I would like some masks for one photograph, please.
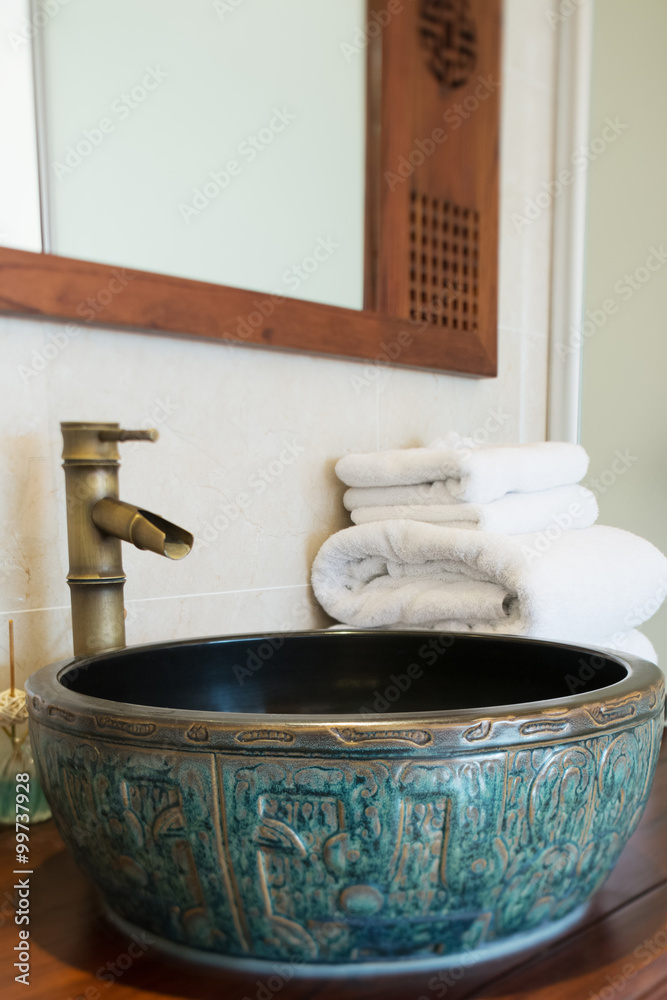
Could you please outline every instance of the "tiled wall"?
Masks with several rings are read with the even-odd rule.
[[[7,663],[6,619],[14,617],[19,678],[47,662],[67,656],[71,650],[63,472],[60,467],[60,420],[118,420],[125,426],[157,425],[161,435],[158,444],[122,444],[121,496],[189,528],[199,541],[187,560],[176,563],[124,546],[129,643],[220,633],[319,626],[329,621],[313,602],[308,583],[310,563],[323,539],[348,523],[333,469],[336,459],[348,451],[415,445],[452,428],[498,442],[543,440],[545,431],[551,218],[548,211],[519,231],[512,218],[551,176],[556,34],[546,16],[547,0],[507,0],[503,92],[501,229],[500,371],[497,380],[478,380],[192,341],[96,330],[82,331],[77,337],[53,339],[63,328],[41,322],[0,318],[2,361],[0,372],[0,506],[4,529],[0,541],[0,663]]]

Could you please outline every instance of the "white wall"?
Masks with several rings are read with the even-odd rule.
[[[18,668],[21,678],[45,663],[68,655],[71,650],[64,494],[59,425],[60,420],[117,420],[128,426],[156,424],[162,436],[158,444],[124,444],[120,494],[191,529],[200,543],[184,562],[174,563],[125,546],[129,643],[220,633],[317,626],[328,620],[313,604],[308,585],[310,563],[325,536],[348,523],[332,466],[345,452],[414,445],[452,428],[479,436],[495,442],[542,440],[545,434],[551,219],[548,211],[520,233],[511,220],[551,173],[554,104],[553,75],[556,35],[545,15],[547,0],[507,0],[504,58],[501,195],[499,378],[478,380],[192,341],[93,329],[65,339],[62,327],[29,320],[1,319],[0,509],[5,529],[0,544],[0,644],[6,649],[6,619],[15,618]],[[249,497],[242,514],[235,505],[241,492]],[[225,527],[224,504],[232,505],[230,523]]]
[[[365,173],[365,49],[345,57],[342,47],[365,22],[366,0],[236,0],[233,4],[208,0],[87,0],[62,7],[43,29],[48,171],[53,253],[356,308],[362,307]],[[315,272],[302,271],[301,265],[322,238],[336,248]]]
[[[591,148],[599,153],[588,168],[588,223],[586,320],[580,332],[583,339],[582,442],[591,455],[590,483],[596,492],[601,510],[600,521],[634,531],[667,552],[667,436],[665,305],[667,301],[667,203],[664,193],[667,158],[667,132],[664,108],[667,85],[667,8],[661,0],[605,0],[596,3],[590,129],[591,142],[614,135],[606,120],[616,121],[617,138]],[[667,659],[667,609],[663,608],[643,629],[653,641],[664,668]]]

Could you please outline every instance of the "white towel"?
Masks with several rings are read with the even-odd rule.
[[[511,493],[487,504],[456,503],[438,504],[433,503],[383,506],[364,506],[352,509],[351,516],[355,525],[395,519],[414,520],[460,528],[512,534],[522,534],[546,530],[551,534],[570,529],[591,527],[598,517],[598,506],[594,494],[581,485],[557,487],[533,493]],[[394,487],[405,490],[416,489],[409,487]]]
[[[371,507],[417,505],[444,505],[457,504],[462,502],[450,492],[444,481],[428,482],[410,486],[364,487],[351,487],[344,493],[343,500],[345,507],[350,511],[360,508]]]
[[[666,595],[667,560],[651,543],[621,529],[599,526],[563,532],[551,540],[541,533],[510,536],[438,526],[414,521],[393,520],[355,526],[338,532],[325,541],[313,564],[312,583],[316,597],[327,612],[338,621],[360,627],[415,626],[455,631],[468,630],[505,634],[518,634],[592,645],[608,645],[607,638],[627,631],[651,617]]]
[[[477,503],[486,503],[499,498],[510,492],[531,492],[579,482],[588,470],[588,456],[581,446],[567,443],[553,442],[508,446],[472,447],[460,436],[452,434],[432,447],[349,455],[340,459],[336,466],[336,474],[347,485],[353,487],[411,486],[443,480],[449,492],[456,500]]]

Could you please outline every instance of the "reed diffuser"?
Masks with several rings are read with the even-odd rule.
[[[2,730],[7,738],[7,745],[0,736],[3,746],[1,758],[3,762],[0,771],[0,823],[15,825],[17,809],[17,775],[21,775],[23,788],[27,783],[29,790],[27,794],[28,801],[21,799],[21,813],[28,816],[30,824],[48,819],[51,813],[39,781],[31,750],[27,725],[28,714],[25,704],[25,692],[16,690],[15,679],[14,631],[14,622],[9,620],[9,659],[10,687],[0,694],[0,721]],[[25,782],[25,775],[29,775],[29,782]]]

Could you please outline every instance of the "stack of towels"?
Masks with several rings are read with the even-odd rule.
[[[647,637],[635,629],[656,611],[667,592],[667,559],[649,542],[621,529],[596,525],[598,509],[594,494],[579,484],[588,469],[588,457],[582,446],[552,442],[526,445],[477,447],[471,441],[452,434],[428,447],[345,456],[336,466],[337,475],[349,487],[343,500],[356,526],[341,530],[324,542],[311,570],[314,593],[325,610],[338,621],[355,627],[416,628],[523,635],[626,651],[657,662],[656,652]]]

